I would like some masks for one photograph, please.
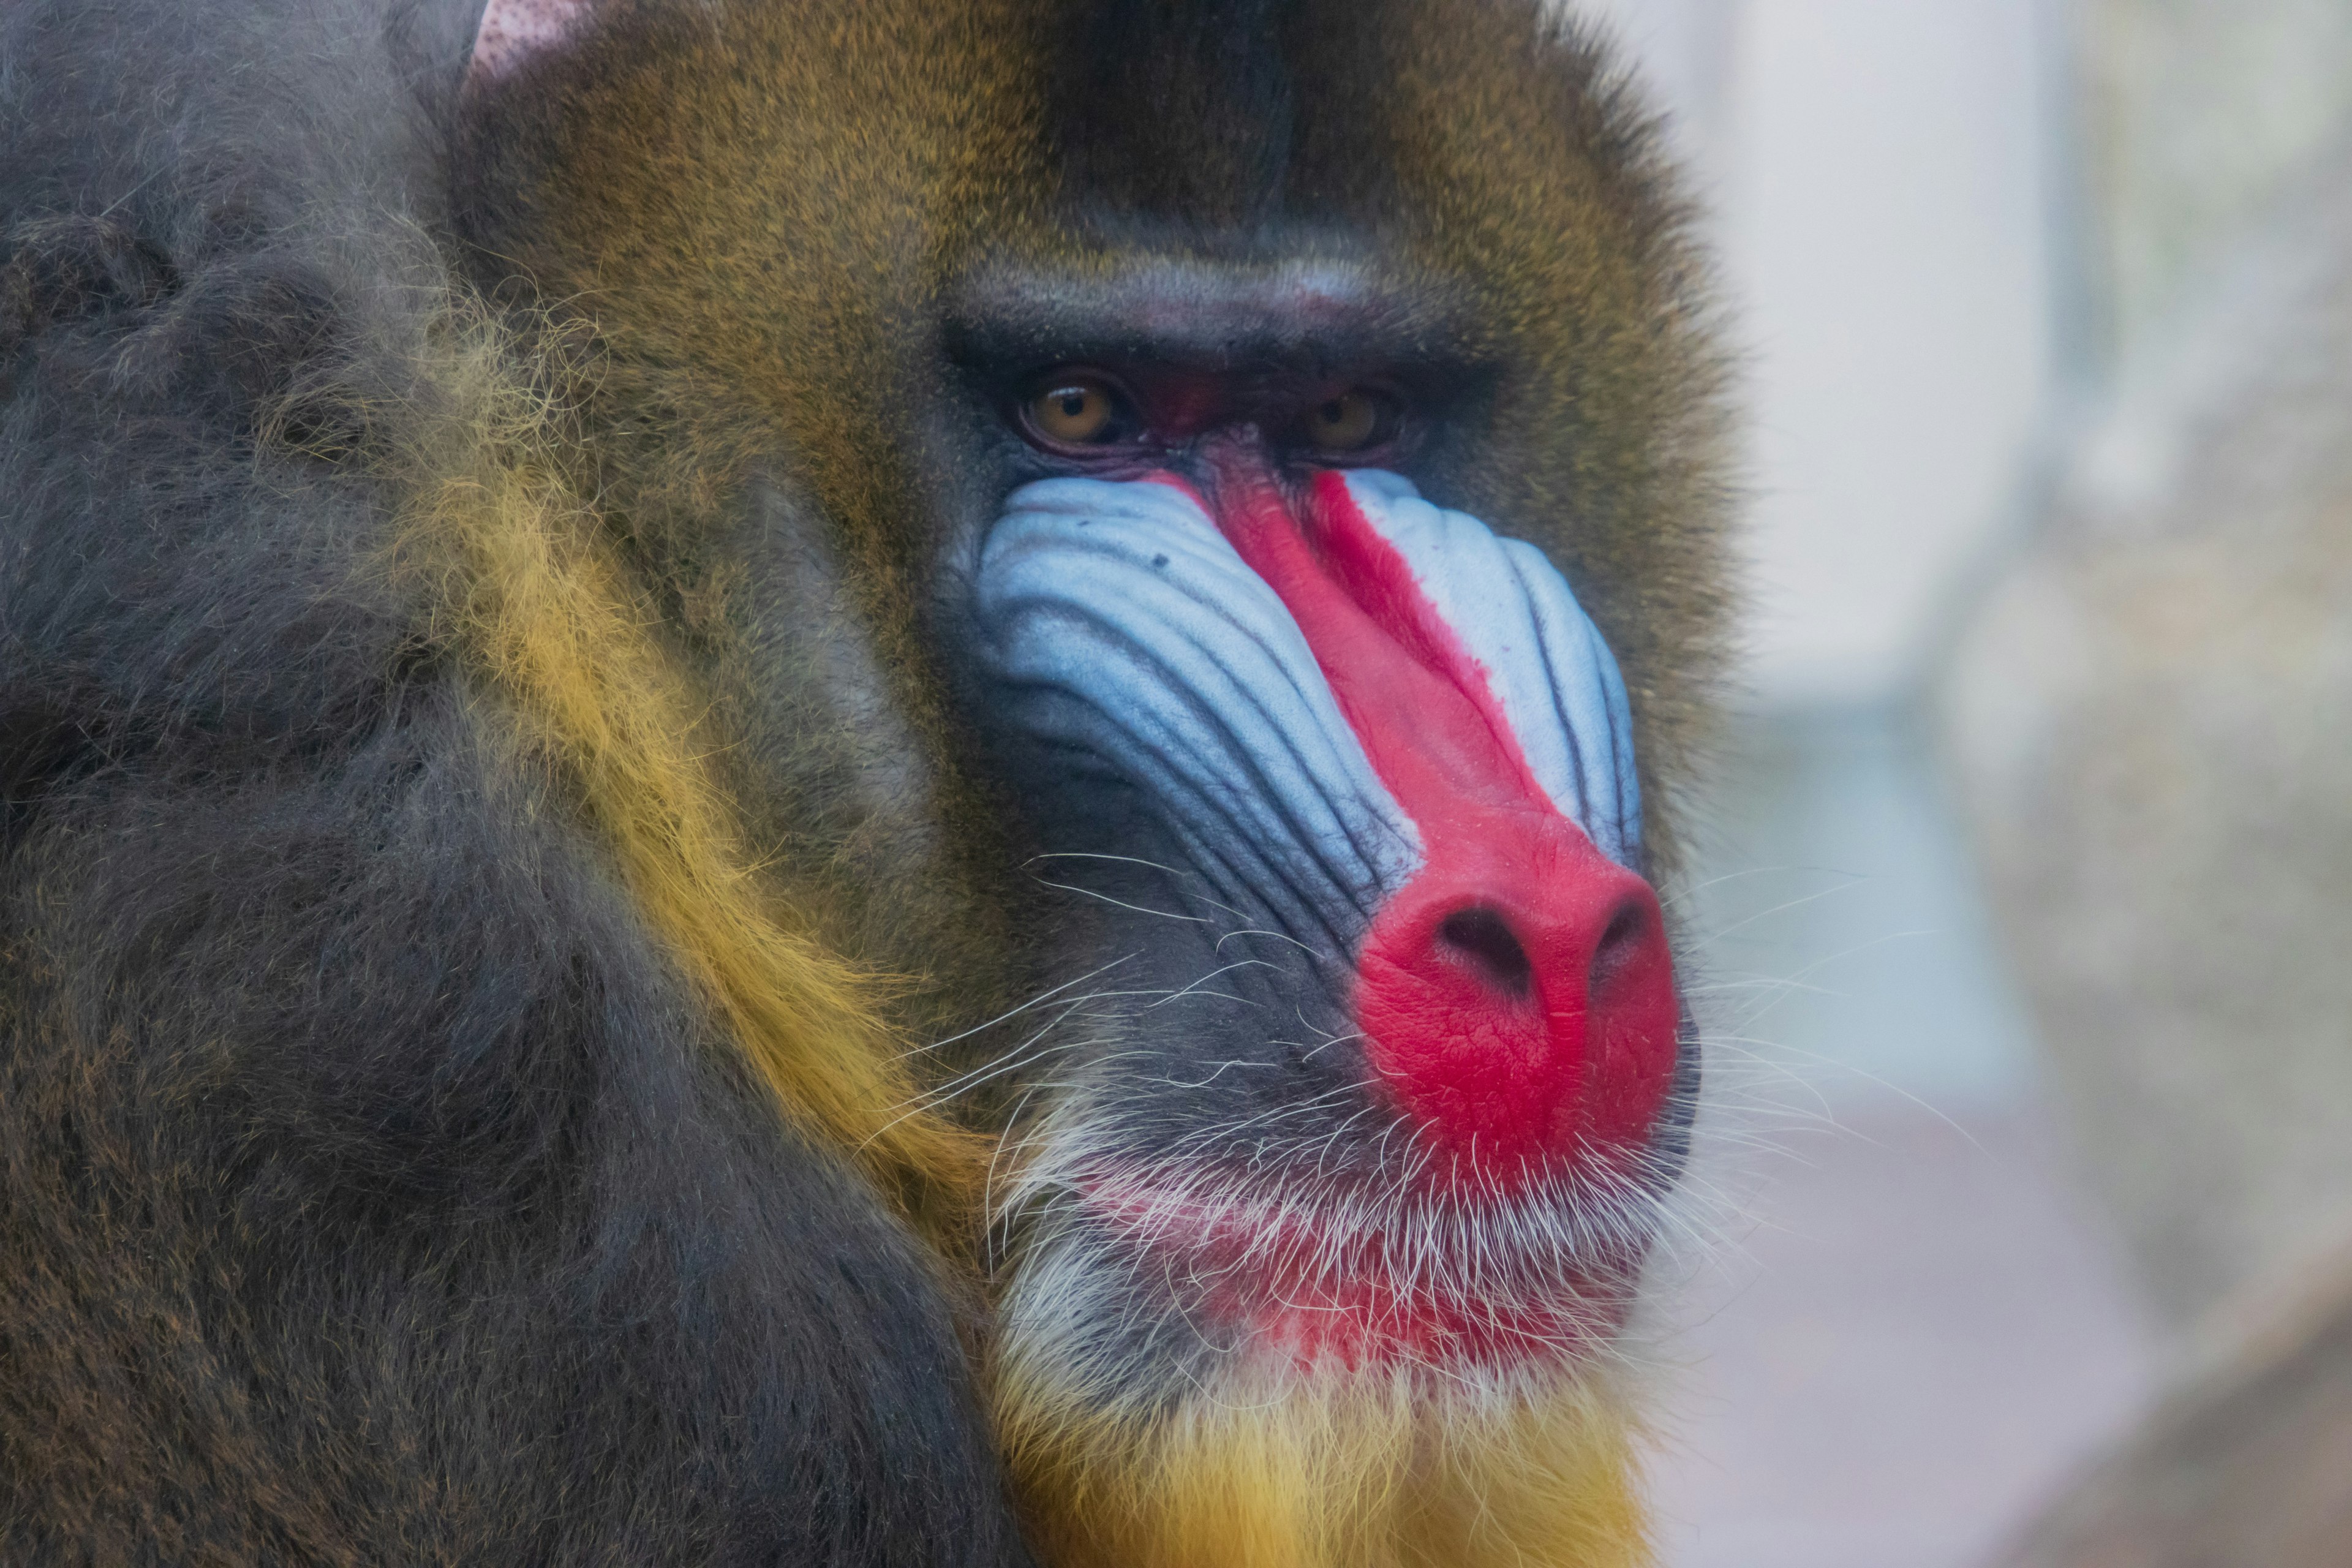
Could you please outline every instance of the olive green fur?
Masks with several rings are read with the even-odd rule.
[[[1296,255],[1322,233],[1337,256],[1384,250],[1388,275],[1473,302],[1460,356],[1494,371],[1482,438],[1443,458],[1423,489],[1551,552],[1618,655],[1633,694],[1657,870],[1675,863],[1675,799],[1698,771],[1727,654],[1730,598],[1726,372],[1703,262],[1655,121],[1593,42],[1517,0],[1392,0],[1255,7],[1290,62],[1288,164],[1269,186],[1244,130],[1219,137],[1213,103],[1155,117],[1125,148],[1080,158],[1064,123],[1070,50],[1104,8],[1049,0],[693,6],[615,0],[583,45],[504,85],[469,127],[485,275],[593,326],[599,351],[583,394],[608,523],[686,628],[752,823],[859,960],[927,980],[920,1023],[974,1022],[1017,993],[1023,880],[1005,865],[1001,812],[948,708],[926,617],[934,474],[941,465],[940,321],[945,291],[986,262],[1086,277],[1139,264],[1133,212],[1149,216],[1149,249],[1239,261]],[[806,618],[832,629],[805,647],[775,635],[745,559],[782,534],[823,580]],[[887,700],[845,696],[833,682],[845,647]]]

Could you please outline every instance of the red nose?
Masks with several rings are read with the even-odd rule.
[[[1432,1175],[1458,1172],[1505,1183],[1559,1164],[1610,1161],[1643,1145],[1661,1110],[1675,1071],[1679,1006],[1658,903],[1646,881],[1602,855],[1536,781],[1484,669],[1423,595],[1410,567],[1364,516],[1338,473],[1319,474],[1296,507],[1255,454],[1238,445],[1212,450],[1213,512],[1230,542],[1288,607],[1373,768],[1421,833],[1423,866],[1376,913],[1360,954],[1354,1008],[1373,1066],[1429,1143],[1449,1158]]]
[[[1620,1156],[1643,1143],[1662,1108],[1675,1071],[1679,1009],[1659,907],[1648,884],[1601,855],[1563,818],[1498,813],[1456,823],[1420,873],[1379,912],[1360,954],[1355,1011],[1373,1065],[1445,1161],[1438,1174],[1456,1166],[1507,1183],[1548,1166]]]

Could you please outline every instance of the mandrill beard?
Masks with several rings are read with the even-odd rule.
[[[1192,1398],[1128,1412],[1089,1407],[1036,1366],[1002,1371],[996,1387],[998,1430],[1034,1538],[1049,1561],[1076,1568],[1634,1568],[1653,1561],[1639,1500],[1634,1426],[1618,1371],[1551,1366],[1472,1383],[1430,1379],[1423,1369],[1400,1366],[1367,1373],[1324,1365],[1300,1376],[1242,1378]]]
[[[1352,1367],[1413,1366],[1437,1380],[1473,1381],[1534,1364],[1590,1362],[1605,1354],[1628,1318],[1650,1247],[1670,1218],[1673,1163],[1648,1150],[1601,1154],[1502,1183],[1415,1139],[1384,1170],[1326,1170],[1322,1140],[1306,1139],[1288,1159],[1260,1147],[1244,1160],[1192,1152],[1140,1159],[1114,1140],[1047,1134],[1044,1152],[1007,1185],[1000,1229],[1016,1260],[1003,1295],[999,1330],[1013,1359],[1038,1358],[1098,1404],[1129,1405],[1216,1383],[1231,1370],[1304,1369],[1328,1360]]]
[[[1507,1186],[1473,1176],[1447,1181],[1444,1156],[1409,1138],[1380,1173],[1318,1171],[1316,1141],[1230,1163],[1194,1152],[1142,1165],[1082,1094],[1037,1129],[1000,1205],[1015,1264],[1002,1293],[991,1372],[999,1436],[1038,1546],[1056,1563],[1129,1568],[1634,1568],[1652,1560],[1639,1501],[1635,1405],[1641,1374],[1620,1343],[1649,1247],[1665,1224],[1677,1160],[1653,1151],[1620,1152]]]

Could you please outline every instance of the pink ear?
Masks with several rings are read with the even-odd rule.
[[[593,0],[488,0],[479,25],[468,70],[468,82],[494,81],[535,55],[561,44],[593,8]]]

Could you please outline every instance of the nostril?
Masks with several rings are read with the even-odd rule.
[[[1599,997],[1614,975],[1636,960],[1644,942],[1648,919],[1637,903],[1629,900],[1616,911],[1594,949],[1588,973],[1588,995]]]
[[[1440,944],[1482,974],[1496,989],[1517,1000],[1532,994],[1532,963],[1524,947],[1498,910],[1491,906],[1479,905],[1454,911],[1441,921],[1436,933]]]

